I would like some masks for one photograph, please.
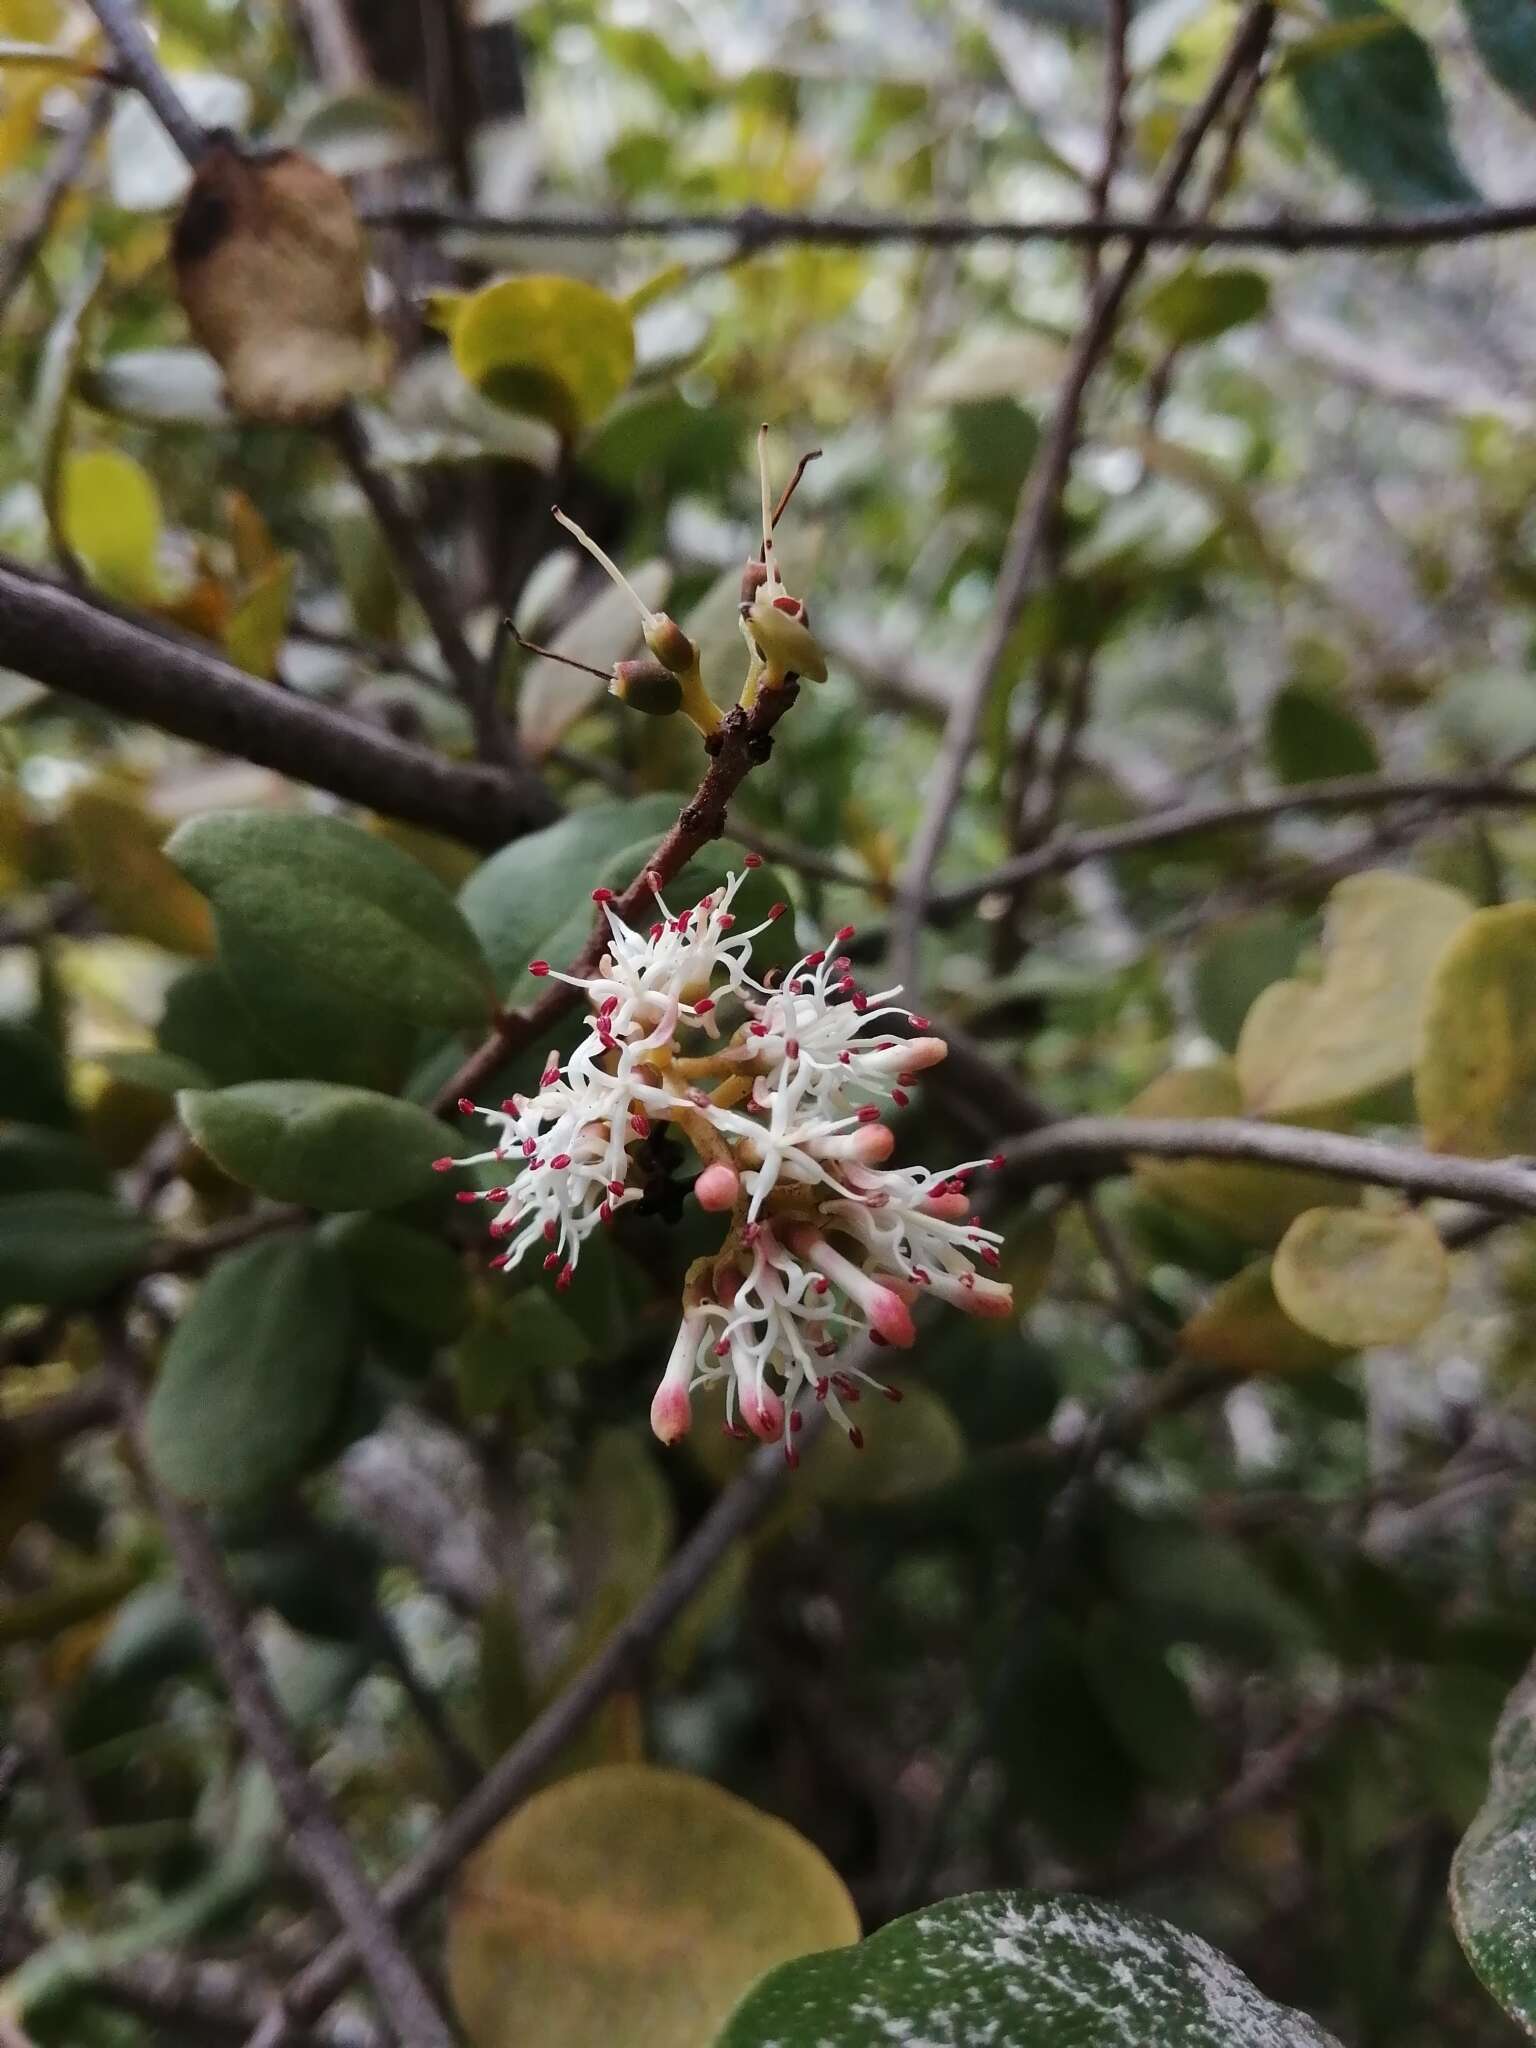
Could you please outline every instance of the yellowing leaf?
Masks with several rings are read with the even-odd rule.
[[[81,787],[71,796],[63,818],[77,877],[115,929],[179,953],[203,956],[213,951],[212,918],[207,901],[160,851],[167,830],[126,791],[102,781]]]
[[[1348,1353],[1293,1322],[1275,1298],[1269,1259],[1250,1263],[1211,1295],[1180,1332],[1179,1349],[1190,1359],[1245,1375],[1296,1375],[1328,1369]]]
[[[1323,973],[1320,981],[1284,980],[1265,990],[1248,1011],[1236,1051],[1237,1073],[1249,1111],[1300,1118],[1345,1108],[1407,1075],[1414,1066],[1427,988],[1436,966],[1452,937],[1472,914],[1473,904],[1458,889],[1383,870],[1346,878],[1330,894],[1325,921]]]
[[[464,378],[491,401],[550,421],[567,440],[601,416],[626,387],[635,365],[632,315],[621,302],[581,279],[557,276],[526,276],[495,281],[452,307],[451,341],[454,360]]]
[[[845,1886],[817,1849],[788,1827],[705,1780],[641,1765],[614,1765],[570,1777],[538,1794],[499,1828],[469,1865],[449,1917],[447,1971],[453,2002],[473,2048],[618,2048],[708,2048],[736,2001],[763,1971],[789,1958],[858,1940],[859,1920]]]
[[[1316,1210],[1296,1219],[1275,1254],[1272,1276],[1277,1303],[1295,1323],[1328,1342],[1348,1349],[1407,1341],[1433,1320],[1443,1306],[1449,1282],[1449,1261],[1440,1237],[1429,1219],[1416,1211],[1389,1215],[1363,1211]]]
[[[1177,1204],[1249,1243],[1273,1245],[1299,1213],[1318,1206],[1352,1204],[1359,1194],[1345,1184],[1303,1170],[1252,1164],[1147,1157],[1132,1160],[1135,1177],[1144,1188]],[[1243,1113],[1242,1094],[1232,1062],[1223,1060],[1202,1067],[1177,1069],[1159,1078],[1128,1106],[1127,1115],[1153,1118],[1198,1118],[1237,1116]]]
[[[1416,1078],[1416,1102],[1430,1147],[1482,1158],[1536,1151],[1536,904],[1521,903],[1479,911],[1465,923],[1443,954],[1430,987]]]
[[[355,395],[377,388],[388,372],[389,350],[370,313],[366,296],[366,255],[363,234],[345,186],[326,169],[294,150],[251,160],[232,147],[215,145],[203,158],[176,224],[173,248],[178,290],[194,336],[221,366],[231,406],[246,417],[283,421],[323,418]]]
[[[225,631],[225,646],[231,660],[253,674],[268,680],[274,675],[287,630],[292,599],[296,562],[292,555],[274,558],[243,594],[230,615]]]
[[[161,504],[153,481],[137,461],[120,451],[103,449],[69,453],[63,457],[60,475],[60,524],[63,538],[96,582],[115,597],[138,602],[153,601],[159,590],[158,554],[162,528]]]

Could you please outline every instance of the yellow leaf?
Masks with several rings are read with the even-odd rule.
[[[268,680],[274,675],[287,631],[296,567],[295,557],[287,555],[274,558],[242,595],[230,615],[225,632],[226,651],[233,662],[253,674]]]
[[[103,449],[66,453],[60,471],[60,527],[64,540],[95,581],[115,597],[142,603],[155,600],[160,588],[158,557],[162,526],[161,503],[153,481],[139,463],[121,451]]]
[[[1329,1369],[1348,1353],[1294,1323],[1277,1302],[1272,1283],[1269,1259],[1252,1262],[1214,1292],[1179,1333],[1179,1349],[1195,1361],[1246,1375],[1297,1375]]]
[[[1415,1212],[1388,1215],[1365,1211],[1316,1210],[1299,1217],[1282,1240],[1274,1259],[1272,1278],[1278,1304],[1293,1321],[1323,1340],[1349,1349],[1407,1341],[1433,1320],[1443,1306],[1449,1282],[1449,1260],[1437,1231],[1427,1217]]]
[[[1316,1116],[1347,1107],[1406,1076],[1414,1066],[1426,992],[1437,962],[1455,933],[1473,913],[1473,903],[1457,889],[1390,871],[1373,871],[1347,878],[1330,893],[1325,921],[1323,973],[1319,981],[1283,980],[1266,989],[1248,1010],[1236,1052],[1237,1072],[1248,1110],[1276,1116]]]
[[[104,781],[77,788],[65,808],[64,823],[76,876],[116,930],[183,954],[208,955],[213,951],[212,918],[206,898],[191,886],[160,850],[167,831],[126,791]]]
[[[217,145],[205,154],[178,218],[172,244],[178,290],[194,336],[222,367],[231,406],[246,417],[295,422],[326,417],[352,396],[378,388],[388,373],[390,351],[367,306],[364,236],[344,184],[296,150],[250,160],[233,147]]]
[[[1416,1099],[1427,1142],[1433,1149],[1480,1158],[1536,1152],[1536,904],[1520,903],[1479,911],[1463,925],[1442,956],[1430,987],[1416,1079]]]
[[[846,1887],[819,1851],[784,1824],[703,1779],[640,1765],[615,1765],[587,1772],[541,1792],[496,1831],[469,1866],[448,1918],[447,1972],[454,2004],[473,2048],[708,2048],[738,1998],[763,1971],[793,1957],[858,1940],[859,1921]]]
[[[559,276],[527,276],[494,281],[452,308],[451,344],[455,363],[466,380],[491,401],[550,421],[567,441],[602,415],[626,387],[634,368],[634,336],[631,315],[622,303],[584,280]]]

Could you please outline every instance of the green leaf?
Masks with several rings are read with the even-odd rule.
[[[589,2048],[612,2041],[628,2048],[708,2048],[734,2003],[761,1972],[786,1958],[858,1938],[858,1919],[843,1882],[818,1850],[787,1826],[704,1779],[641,1765],[614,1765],[568,1777],[539,1793],[496,1830],[468,1866],[449,1913],[447,1973],[455,2008],[472,2048],[508,2048],[527,2041],[545,2048]]]
[[[217,1091],[185,1091],[176,1099],[179,1113],[191,1137],[228,1176],[264,1195],[325,1210],[369,1210],[395,1207],[433,1186],[433,1161],[453,1151],[446,1128],[421,1107],[366,1090],[318,1081],[254,1081]]]
[[[109,1192],[109,1177],[101,1160],[84,1140],[72,1132],[19,1122],[0,1129],[0,1196],[54,1189],[77,1189],[105,1195]]]
[[[570,276],[521,276],[494,281],[449,308],[453,359],[464,378],[492,402],[548,420],[567,441],[599,418],[626,388],[634,369],[635,347],[632,318],[625,305],[594,285]]]
[[[27,1025],[0,1019],[0,1116],[65,1129],[76,1121],[61,1060],[46,1036]]]
[[[260,1241],[225,1257],[212,1269],[168,1343],[147,1411],[149,1457],[168,1486],[186,1498],[223,1508],[258,1499],[301,1473],[333,1421],[353,1361],[354,1321],[348,1289],[337,1257],[308,1234]]]
[[[653,847],[676,818],[676,798],[657,795],[592,806],[513,842],[489,858],[467,879],[459,893],[459,908],[483,950],[496,984],[512,1006],[534,994],[538,985],[525,974],[529,961],[540,957],[563,966],[585,941],[595,911],[590,896],[617,854],[648,836]]]
[[[358,1297],[385,1316],[440,1342],[452,1341],[465,1328],[470,1312],[468,1281],[462,1258],[441,1238],[393,1219],[365,1214],[343,1216],[322,1234],[337,1250]]]
[[[1237,1048],[1236,1068],[1249,1111],[1299,1120],[1341,1110],[1405,1077],[1413,1069],[1428,987],[1441,956],[1474,907],[1459,890],[1391,871],[1372,871],[1347,878],[1330,893],[1325,918],[1323,971],[1319,981],[1283,980],[1266,989],[1248,1012]]]
[[[453,1375],[463,1413],[471,1420],[501,1411],[540,1375],[576,1367],[592,1356],[592,1342],[552,1295],[535,1285],[505,1299],[480,1318],[454,1349]]]
[[[1475,46],[1490,75],[1527,111],[1536,113],[1536,4],[1531,0],[1460,0],[1460,7]]]
[[[97,583],[112,596],[139,603],[154,602],[162,594],[158,559],[163,521],[158,491],[146,471],[132,457],[113,449],[73,451],[64,457],[60,474],[60,521],[63,538]]]
[[[166,847],[170,857],[213,902],[221,962],[261,1036],[303,1073],[375,1085],[396,1081],[405,1069],[418,1026],[483,1026],[494,1004],[494,987],[479,945],[448,893],[429,871],[388,841],[338,818],[259,811],[207,813],[179,828]]]
[[[1485,1986],[1528,2035],[1536,2036],[1536,1666],[1530,1666],[1507,1701],[1494,1736],[1486,1800],[1458,1848],[1452,1864],[1450,1894],[1453,1920],[1463,1951]]]
[[[232,663],[265,680],[274,675],[287,631],[298,558],[282,554],[271,561],[242,595],[225,627],[225,648]]]
[[[1261,912],[1232,927],[1214,932],[1197,953],[1192,970],[1192,997],[1200,1027],[1228,1053],[1235,1050],[1247,1012],[1260,993],[1273,982],[1294,972],[1310,931],[1307,921],[1283,911]]]
[[[162,1053],[196,1068],[217,1086],[282,1075],[289,1066],[262,1040],[223,966],[213,962],[197,966],[177,978],[168,990],[157,1036]]]
[[[1274,1292],[1282,1311],[1304,1330],[1343,1349],[1402,1342],[1416,1335],[1442,1311],[1449,1283],[1448,1257],[1434,1223],[1417,1211],[1386,1215],[1360,1210],[1321,1209],[1308,1212],[1294,1222],[1276,1252],[1272,1272]]]
[[[1319,145],[1381,205],[1403,207],[1476,204],[1481,196],[1458,157],[1451,137],[1446,106],[1430,47],[1380,0],[1327,0],[1334,22],[1361,30],[1345,37],[1323,32],[1312,45],[1294,45],[1287,55],[1297,96],[1309,128]]]
[[[66,1307],[86,1306],[140,1268],[155,1235],[152,1226],[103,1196],[85,1191],[59,1190],[0,1195],[0,1309],[24,1304]]]
[[[749,1992],[718,2038],[717,2048],[871,2048],[875,2041],[920,2043],[929,2048],[1132,2048],[1338,2048],[1312,2020],[1266,2000],[1232,1963],[1203,1941],[1168,1924],[1087,1899],[1001,1892],[964,1894],[893,1922],[857,1946],[814,1955],[780,1966]]]
[[[1416,1100],[1427,1143],[1434,1149],[1482,1158],[1536,1152],[1536,904],[1518,903],[1478,911],[1461,928],[1441,956],[1426,1000],[1422,1044],[1415,1079]]]
[[[1285,686],[1272,701],[1268,715],[1266,737],[1269,757],[1277,778],[1287,785],[1329,778],[1378,772],[1382,763],[1372,734],[1328,690],[1318,685],[1298,682]]]
[[[1268,309],[1271,294],[1268,279],[1259,271],[1243,267],[1209,268],[1192,263],[1165,279],[1148,294],[1141,307],[1145,316],[1171,343],[1182,346],[1206,341],[1262,316]]]

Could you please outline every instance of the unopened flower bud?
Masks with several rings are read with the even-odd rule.
[[[643,636],[650,651],[663,666],[675,675],[681,676],[691,671],[698,661],[698,648],[678,624],[666,613],[651,613],[646,616],[643,627]]]
[[[682,688],[675,673],[658,659],[646,656],[615,662],[609,693],[631,708],[648,716],[666,717],[677,712],[682,702]]]
[[[736,1171],[722,1160],[708,1164],[700,1173],[694,1184],[694,1194],[701,1208],[709,1212],[723,1212],[732,1208],[739,1197],[741,1185],[740,1178]]]
[[[746,615],[748,631],[767,664],[782,674],[794,673],[819,683],[827,679],[826,658],[805,620],[805,607],[796,599],[771,600],[765,592],[758,593]]]

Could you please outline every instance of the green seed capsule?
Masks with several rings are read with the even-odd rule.
[[[676,675],[658,659],[641,657],[615,663],[610,692],[630,708],[650,716],[670,716],[679,710],[682,700],[682,687]]]

